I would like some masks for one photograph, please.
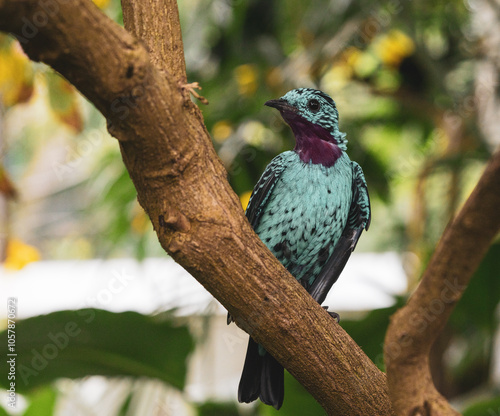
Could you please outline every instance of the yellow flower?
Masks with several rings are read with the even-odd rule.
[[[256,92],[257,88],[257,70],[255,66],[250,64],[245,64],[239,66],[235,68],[234,72],[235,76],[237,82],[240,95],[248,96],[252,96]]]
[[[36,248],[21,241],[17,239],[10,239],[7,245],[6,258],[4,264],[5,268],[13,270],[20,270],[28,264],[32,262],[39,261],[41,257],[40,253]]]
[[[107,7],[110,1],[111,0],[93,0],[94,4],[96,4],[98,8],[103,9]]]
[[[252,191],[247,191],[240,195],[240,201],[244,210],[246,210],[247,207],[249,202]]]
[[[355,47],[350,47],[345,50],[325,74],[322,80],[322,88],[335,92],[340,90],[350,82],[354,76],[361,78],[367,77],[373,74],[379,65],[379,61],[373,55],[373,53],[366,51],[362,51]]]
[[[357,48],[352,46],[352,47],[347,48],[341,55],[341,59],[346,62],[347,65],[351,67],[355,67],[358,63],[360,58],[363,53],[360,49]]]
[[[219,143],[221,143],[227,139],[228,138],[229,138],[233,131],[231,124],[228,120],[221,120],[214,125],[212,129],[212,136],[215,141]]]
[[[353,71],[349,66],[344,63],[340,63],[333,66],[325,73],[322,79],[322,87],[323,89],[335,92],[340,90],[351,80]]]
[[[148,229],[149,225],[148,217],[142,209],[138,208],[135,211],[134,215],[131,222],[131,227],[134,232],[141,235],[145,233]]]
[[[0,46],[0,97],[5,107],[9,107],[17,103],[24,102],[30,98],[33,90],[33,71],[29,60],[22,51],[20,45],[16,42],[5,43],[0,41],[5,46]]]
[[[374,41],[374,50],[376,54],[383,63],[388,66],[395,67],[399,66],[399,65],[403,59],[411,55],[415,49],[415,45],[412,39],[400,30],[392,30],[388,33],[380,36]]]

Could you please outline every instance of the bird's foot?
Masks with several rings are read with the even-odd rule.
[[[336,320],[337,323],[341,322],[340,321],[340,315],[338,313],[334,312],[332,312],[328,311],[328,306],[322,306],[328,313],[332,318]]]
[[[199,84],[198,82],[194,82],[190,83],[184,84],[181,87],[186,90],[203,104],[208,105],[209,103],[207,99],[196,92],[196,90],[201,90],[202,88]]]

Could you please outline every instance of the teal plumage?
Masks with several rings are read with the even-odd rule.
[[[352,172],[349,168],[350,161],[345,152],[331,168],[319,164],[303,163],[296,152],[288,151],[279,155],[279,161],[286,166],[276,184],[257,225],[255,231],[266,245],[295,278],[300,281],[306,288],[310,287],[327,259],[333,252],[334,244],[340,237],[347,219],[351,200]]]
[[[348,158],[346,135],[338,130],[339,118],[335,103],[327,94],[313,89],[301,88],[290,91],[280,99],[268,101],[266,105],[277,108],[294,133],[296,145],[293,151],[287,151],[275,157],[267,167],[254,189],[246,211],[246,216],[256,232],[269,249],[288,270],[308,291],[315,300],[321,304],[343,269],[358,240],[363,229],[368,229],[371,217],[369,196],[361,167]],[[265,403],[280,409],[284,398],[283,369],[277,361],[250,338],[244,367],[238,391],[239,402],[250,402],[259,398]]]

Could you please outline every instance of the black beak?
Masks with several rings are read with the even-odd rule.
[[[296,113],[298,110],[294,107],[289,104],[286,100],[282,99],[273,99],[275,100],[270,100],[265,103],[266,106],[272,107],[277,109],[281,112],[285,111],[286,112],[291,112]]]

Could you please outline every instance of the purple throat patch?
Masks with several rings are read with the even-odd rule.
[[[283,118],[291,128],[294,134],[296,140],[296,144],[294,149],[298,154],[301,160],[305,163],[321,164],[326,167],[332,167],[341,155],[342,151],[338,146],[337,142],[330,132],[324,128],[310,122],[294,112],[284,111],[280,111]]]

